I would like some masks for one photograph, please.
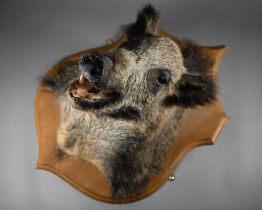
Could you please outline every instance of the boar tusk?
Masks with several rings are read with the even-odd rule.
[[[80,85],[83,85],[85,82],[85,77],[82,75],[80,75],[79,82]]]

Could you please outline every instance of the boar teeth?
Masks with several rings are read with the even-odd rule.
[[[76,90],[76,94],[82,97],[86,97],[88,94],[88,90],[84,88],[80,87]]]
[[[80,85],[83,85],[85,82],[85,77],[82,75],[80,75],[79,82]]]

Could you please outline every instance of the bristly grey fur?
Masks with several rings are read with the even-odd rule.
[[[136,22],[127,27],[126,31],[128,39],[122,46],[102,55],[112,59],[113,65],[107,73],[106,78],[101,78],[105,89],[114,90],[118,98],[114,103],[105,103],[101,106],[92,107],[79,104],[77,109],[72,106],[65,94],[69,86],[78,78],[80,73],[78,63],[74,62],[61,63],[56,74],[46,79],[45,86],[56,94],[60,107],[60,124],[57,134],[57,146],[64,154],[76,157],[91,162],[112,182],[112,197],[117,200],[123,199],[136,194],[147,184],[153,174],[161,170],[161,164],[168,150],[174,142],[176,131],[184,114],[185,108],[212,103],[215,99],[216,93],[216,81],[205,73],[213,64],[212,59],[204,54],[197,46],[190,43],[181,50],[174,41],[166,37],[159,37],[157,34],[159,26],[159,15],[152,6],[148,4],[138,15]],[[191,75],[192,71],[198,75]]]

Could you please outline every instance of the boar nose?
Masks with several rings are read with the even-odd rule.
[[[82,75],[88,79],[91,82],[97,85],[100,83],[103,77],[106,73],[106,71],[108,68],[108,58],[106,56],[94,54],[90,54],[92,55],[86,55],[81,58],[79,62],[79,67]]]

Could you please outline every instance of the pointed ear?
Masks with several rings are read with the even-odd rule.
[[[206,105],[211,103],[215,101],[216,99],[217,92],[217,88],[215,79],[210,77],[211,76],[200,76],[196,75],[184,74],[177,84],[176,90],[174,94],[166,97],[164,100],[164,105],[168,107],[169,106],[175,105],[187,108],[197,107],[195,106],[199,105]]]
[[[131,39],[142,35],[147,34],[157,35],[159,27],[159,14],[152,5],[149,4],[146,6],[138,13],[136,22],[132,24],[131,24],[127,27],[126,32],[128,39]]]
[[[201,46],[191,41],[185,40],[180,45],[180,46],[184,61],[184,64],[187,69],[189,73],[204,74],[208,74],[208,72],[213,66],[215,62],[213,57],[204,50],[204,47]]]

